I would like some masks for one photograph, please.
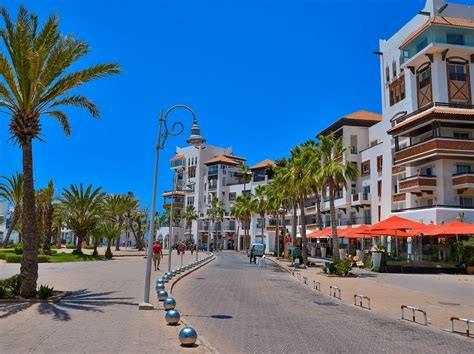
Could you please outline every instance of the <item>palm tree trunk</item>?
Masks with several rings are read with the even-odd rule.
[[[81,233],[79,233],[75,236],[77,236],[77,243],[76,248],[74,252],[78,253],[82,253],[82,244],[84,240],[84,235]]]
[[[278,243],[279,237],[279,222],[278,215],[276,215],[276,221],[275,238],[274,243],[275,257],[279,256],[278,255],[278,251],[279,241]]]
[[[111,259],[113,256],[111,249],[112,243],[112,239],[109,238],[107,244],[107,248],[105,253],[105,257],[108,259]]]
[[[44,227],[44,229],[43,252],[48,255],[52,254],[51,253],[51,242],[53,230],[52,229],[53,208],[52,205],[46,206],[45,214]]]
[[[38,273],[38,263],[37,256],[38,246],[36,220],[36,209],[33,170],[32,142],[31,138],[27,138],[25,143],[22,144],[23,160],[23,216],[22,221],[23,255],[20,268],[21,278],[21,282],[20,295],[25,298],[33,297],[36,293]]]
[[[334,186],[332,182],[331,182],[329,188],[330,186],[330,216],[331,220],[332,236],[333,248],[332,257],[335,261],[340,259],[339,250],[339,242],[337,232],[336,218],[335,203],[335,195]]]
[[[7,232],[5,239],[3,243],[3,247],[6,248],[7,248],[9,243],[10,237],[19,219],[19,210],[18,212],[16,206],[15,209],[13,213],[12,219]]]
[[[261,215],[262,219],[261,234],[262,240],[262,244],[266,245],[265,244],[264,241],[264,237],[265,221],[265,215]]]
[[[61,224],[58,224],[57,228],[56,241],[56,247],[57,249],[61,249],[61,232],[62,232],[61,228]]]
[[[292,223],[292,242],[294,246],[296,243],[297,224],[297,207],[296,203],[293,203],[292,208],[293,208]]]
[[[131,230],[134,237],[136,241],[136,247],[139,251],[143,250],[143,243],[141,239],[137,234],[134,228],[132,223],[130,221],[129,226],[130,230]]]
[[[319,193],[316,193],[316,200],[317,218],[317,224],[319,229],[322,230],[323,228],[322,221],[321,204],[321,197]]]
[[[301,196],[300,201],[300,209],[301,227],[302,247],[302,254],[303,260],[306,264],[308,257],[307,240],[306,233],[306,229],[305,208],[305,202],[306,200],[305,196]]]

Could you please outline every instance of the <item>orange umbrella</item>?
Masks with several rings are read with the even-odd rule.
[[[406,231],[394,229],[381,229],[373,230],[369,229],[365,231],[365,234],[369,235],[378,236],[385,236],[406,237],[411,237],[415,236],[420,233],[414,232]]]
[[[435,236],[450,236],[465,235],[469,235],[474,234],[474,224],[471,224],[458,221],[454,221],[447,224],[439,226],[435,229],[427,232],[426,235]]]
[[[408,219],[396,216],[392,216],[371,226],[369,229],[370,231],[383,230],[415,230],[424,226],[424,224]]]
[[[344,234],[340,237],[351,238],[369,238],[373,237],[371,235],[367,233],[367,231],[369,227],[368,225],[360,225],[356,227],[350,227],[346,228],[342,234]]]
[[[440,227],[434,224],[423,224],[422,226],[417,229],[413,230],[412,231],[418,235],[429,236],[433,236],[433,235],[439,228]]]

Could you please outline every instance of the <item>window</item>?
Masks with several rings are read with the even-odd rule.
[[[427,38],[423,39],[416,47],[416,51],[418,52],[425,48],[428,44],[428,42]]]
[[[370,162],[369,160],[361,163],[361,176],[365,176],[370,174]]]
[[[381,155],[377,156],[377,170],[378,172],[382,172],[383,162],[383,157],[384,156]]]
[[[432,96],[431,71],[430,64],[429,63],[422,66],[417,72],[417,88],[418,104],[418,108],[421,108],[433,102]]]
[[[460,197],[460,206],[467,207],[472,207],[473,205],[473,198],[471,197]]]
[[[357,145],[358,139],[357,135],[351,135],[350,138],[350,142],[351,146],[350,148],[351,154],[357,154]]]
[[[188,169],[188,178],[192,178],[196,176],[196,166],[190,166]]]
[[[463,164],[459,164],[457,165],[456,166],[456,174],[460,174],[469,173],[471,172],[471,167],[468,165]]]
[[[450,80],[459,81],[467,81],[466,66],[464,63],[450,63],[448,64],[449,70],[449,78]]]
[[[392,66],[392,73],[394,79],[397,75],[397,68],[396,63],[397,62],[393,61]]]
[[[450,44],[460,45],[464,45],[464,35],[460,34],[447,33],[447,43]]]
[[[391,82],[390,81],[390,71],[388,66],[387,65],[385,72],[385,78],[387,83]]]
[[[363,193],[367,195],[370,193],[370,185],[367,185],[363,187]]]
[[[377,193],[378,197],[381,197],[382,193],[382,180],[378,180],[377,183]]]
[[[187,200],[186,204],[189,205],[194,205],[194,197],[188,197]]]
[[[452,58],[447,60],[448,92],[449,102],[452,103],[467,104],[471,104],[471,93],[469,73],[469,62],[468,62],[461,58]]]
[[[236,193],[234,192],[229,192],[229,196],[227,197],[229,197],[229,201],[235,201],[236,197]]]
[[[434,177],[434,172],[432,167],[427,167],[425,171],[425,175],[429,177]]]
[[[454,132],[453,137],[457,139],[461,139],[468,140],[469,138],[469,133],[467,132]]]

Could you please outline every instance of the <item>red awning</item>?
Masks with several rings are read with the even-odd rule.
[[[445,236],[466,235],[474,235],[474,224],[471,224],[458,221],[454,221],[447,224],[439,226],[435,229],[426,233],[426,235],[435,236]]]

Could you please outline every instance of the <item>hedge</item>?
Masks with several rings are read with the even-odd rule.
[[[9,263],[20,263],[22,259],[22,255],[11,254],[7,254],[5,258],[6,262]],[[44,255],[38,255],[38,263],[46,263],[50,262],[50,256]]]

